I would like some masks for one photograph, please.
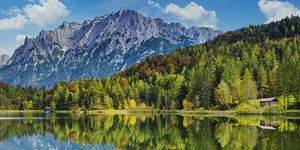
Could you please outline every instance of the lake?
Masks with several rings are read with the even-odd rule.
[[[188,116],[172,115],[150,114],[109,115],[86,115],[64,114],[52,114],[48,116],[44,114],[34,113],[30,114],[18,113],[2,113],[0,116],[0,150],[29,149],[76,149],[159,149],[191,149],[202,150],[227,149],[231,150],[240,149],[260,149],[264,150],[279,149],[299,149],[300,143],[300,118],[296,117],[282,117],[248,116],[218,117],[210,116]]]

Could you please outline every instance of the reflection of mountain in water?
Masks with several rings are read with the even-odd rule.
[[[56,139],[53,135],[45,134],[47,135],[36,135],[30,136],[12,137],[2,142],[0,142],[0,149],[4,150],[11,150],[9,149],[15,150],[20,149],[31,150],[35,149],[40,150],[56,149],[61,150],[68,150],[66,149],[75,150],[79,150],[96,149],[94,150],[103,149],[109,150],[115,148],[112,146],[92,145],[88,144],[81,145],[70,141],[60,141]]]

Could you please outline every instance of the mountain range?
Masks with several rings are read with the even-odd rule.
[[[90,77],[99,78],[111,76],[115,71],[120,71],[134,64],[151,55],[164,54],[176,49],[185,47],[205,42],[213,39],[223,32],[204,27],[186,27],[178,23],[167,23],[161,19],[154,19],[146,17],[133,10],[121,10],[116,12],[85,21],[81,24],[74,22],[69,23],[65,22],[54,30],[47,31],[42,30],[37,37],[33,38],[26,37],[23,45],[17,48],[12,56],[7,63],[0,68],[0,80],[9,84],[15,85],[40,87],[41,86],[52,86],[55,82],[74,80],[80,77]]]

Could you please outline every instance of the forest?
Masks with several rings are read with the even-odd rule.
[[[115,73],[112,77],[103,79],[83,78],[74,81],[57,83],[51,88],[14,87],[3,83],[0,84],[0,109],[42,109],[48,105],[54,110],[89,109],[93,110],[120,109],[166,109],[170,110],[183,109],[187,110],[210,109],[219,109],[223,110],[235,108],[248,103],[258,98],[275,97],[279,97],[281,102],[279,107],[286,109],[300,109],[300,17],[290,17],[277,22],[256,26],[251,26],[234,31],[230,31],[219,36],[213,40],[202,44],[186,48],[176,50],[166,55],[159,55],[150,57],[135,65],[121,72]]]

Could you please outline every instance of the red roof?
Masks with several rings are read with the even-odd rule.
[[[263,102],[267,102],[276,100],[278,99],[274,97],[272,98],[266,98],[258,99],[258,101]]]

